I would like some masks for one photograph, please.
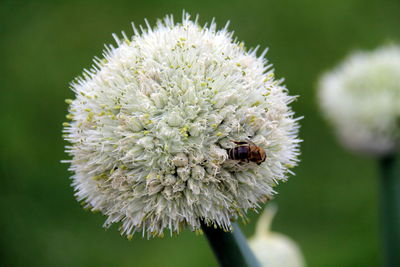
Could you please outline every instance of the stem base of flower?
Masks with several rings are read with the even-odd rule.
[[[221,267],[259,267],[261,266],[249,247],[247,241],[245,237],[241,231],[237,223],[233,223],[233,232],[226,232],[221,229],[212,227],[202,223],[202,229],[207,238],[209,243],[213,250],[215,255],[216,256]]]
[[[385,266],[389,267],[400,266],[400,159],[399,155],[393,155],[382,158],[380,161],[381,175],[381,206],[383,245]]]

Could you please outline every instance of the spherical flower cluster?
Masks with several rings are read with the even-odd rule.
[[[392,153],[398,145],[400,138],[400,47],[394,46],[387,46],[372,52],[359,52],[352,55],[339,66],[322,77],[319,90],[320,104],[327,117],[335,127],[339,137],[344,145],[355,151],[379,156]]]
[[[277,210],[277,207],[273,205],[268,205],[258,220],[255,233],[249,240],[249,245],[262,266],[269,267],[301,267],[305,266],[304,258],[298,245],[289,237],[280,233],[271,232],[270,229],[272,222]]]
[[[103,55],[105,59],[95,59],[94,67],[71,85],[77,99],[66,101],[70,104],[68,118],[72,120],[64,126],[65,139],[71,143],[66,150],[72,157],[70,170],[74,172],[72,179],[78,201],[84,201],[86,208],[100,212],[107,216],[105,227],[117,222],[122,222],[121,232],[129,237],[136,231],[148,236],[161,236],[166,228],[172,233],[180,232],[185,226],[194,231],[199,230],[201,221],[231,231],[231,221],[245,215],[248,209],[255,208],[272,197],[275,192],[273,188],[279,181],[286,181],[290,169],[297,164],[299,138],[297,120],[288,105],[295,98],[288,96],[286,87],[274,78],[273,72],[262,55],[257,58],[256,50],[246,51],[242,43],[235,42],[226,28],[217,31],[214,23],[203,28],[185,14],[181,23],[175,24],[172,17],[168,16],[153,29],[149,26],[139,32],[134,27],[135,35],[130,39],[123,33],[123,40],[116,37],[117,47],[109,46]],[[237,145],[232,141],[250,141],[266,151],[266,161],[259,165],[253,162],[230,159],[227,151]]]

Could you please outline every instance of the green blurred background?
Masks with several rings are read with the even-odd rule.
[[[378,0],[339,0],[325,1],[311,0],[195,1],[86,1],[2,1],[0,3],[0,178],[0,266],[217,266],[216,262],[204,238],[187,231],[176,237],[160,239],[144,240],[138,234],[131,242],[119,235],[116,226],[106,231],[101,227],[105,217],[85,212],[74,198],[66,165],[59,162],[67,157],[63,151],[65,143],[61,137],[61,124],[65,119],[67,106],[63,99],[74,97],[67,84],[85,68],[90,67],[93,56],[101,54],[104,43],[114,43],[110,33],[123,31],[132,33],[130,23],[142,24],[145,17],[154,25],[155,20],[171,13],[179,20],[184,9],[193,15],[200,14],[200,22],[205,23],[214,17],[221,27],[230,19],[230,28],[249,48],[258,45],[270,48],[267,56],[274,65],[278,76],[284,77],[292,95],[302,96],[292,105],[297,114],[306,116],[301,122],[302,162],[295,170],[297,174],[286,183],[279,186],[279,195],[275,198],[280,208],[272,229],[290,235],[301,247],[309,266],[380,266],[380,242],[379,238],[377,165],[374,160],[350,154],[338,145],[331,130],[323,120],[315,102],[316,81],[323,71],[333,66],[354,49],[372,49],[385,42],[398,41],[400,37],[400,1]],[[253,233],[257,214],[250,213],[251,223],[242,228],[248,237]]]

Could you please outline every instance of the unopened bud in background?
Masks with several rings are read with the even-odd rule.
[[[257,222],[255,234],[249,239],[249,244],[254,253],[262,266],[269,267],[305,267],[305,262],[299,246],[294,241],[287,236],[283,234],[270,231],[272,221],[277,211],[277,206],[272,204],[267,206]]]

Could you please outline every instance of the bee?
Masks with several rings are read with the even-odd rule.
[[[228,158],[233,160],[237,160],[243,162],[248,162],[250,161],[258,164],[259,165],[266,160],[266,154],[264,149],[256,145],[252,142],[250,140],[248,141],[233,141],[237,146],[228,150]]]

